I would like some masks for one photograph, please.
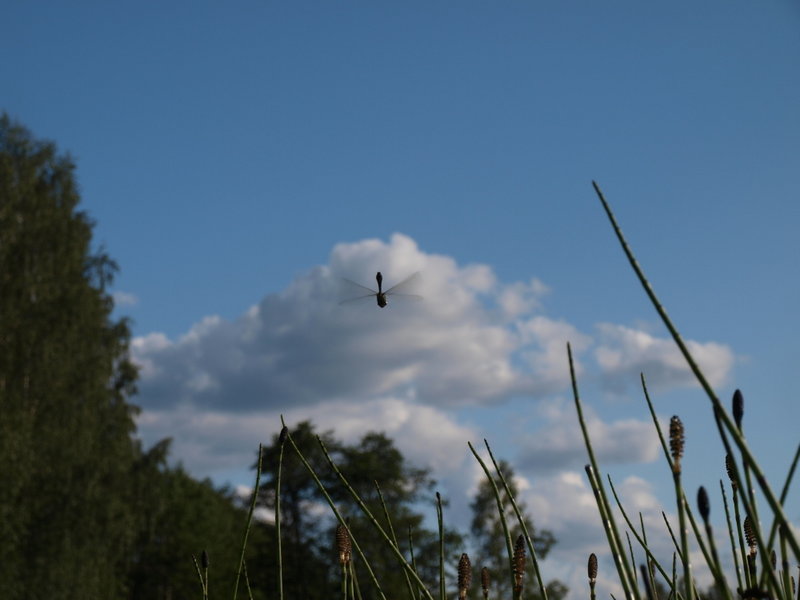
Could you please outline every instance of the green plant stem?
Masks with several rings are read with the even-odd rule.
[[[681,484],[680,470],[674,470],[673,474],[679,522],[682,560],[683,567],[684,589],[684,597],[688,600],[692,600],[693,596],[691,570],[691,565],[688,546],[688,533],[685,512],[686,505]]]
[[[207,577],[204,579],[200,566],[195,556],[192,554],[192,559],[201,585],[201,589],[203,594],[203,600],[208,600]]]
[[[569,367],[574,400],[579,422],[589,457],[591,467],[587,470],[593,489],[615,563],[626,598],[634,598],[640,600],[638,587],[633,584],[632,567],[628,563],[622,548],[621,538],[611,510],[610,504],[599,476],[599,470],[583,414],[574,368],[571,346],[568,342],[567,346]]]
[[[276,480],[276,497],[274,514],[277,540],[278,585],[279,591],[279,600],[284,600],[283,579],[282,541],[281,530],[281,488],[282,468],[284,452],[285,438],[280,444],[278,466]]]
[[[646,540],[639,536],[621,503],[612,480],[610,476],[607,476],[610,488],[618,508],[620,511],[628,527],[633,533],[639,544],[645,552],[649,560],[658,568],[659,572],[666,581],[670,578],[667,573],[662,567],[659,562],[648,547]],[[644,531],[644,527],[642,523],[642,528]]]
[[[445,564],[444,557],[444,535],[443,512],[440,493],[436,492],[436,507],[439,542],[439,592],[440,600],[446,600]]]
[[[242,541],[242,545],[233,594],[233,600],[237,599],[240,578],[245,560],[245,552],[253,515],[257,500],[261,473],[262,464],[263,446],[259,443],[258,454],[258,458],[256,470],[256,477],[254,489],[251,500],[247,518],[246,525]]]
[[[758,549],[760,549],[760,557],[764,573],[768,579],[771,588],[775,594],[778,594],[780,586],[774,571],[771,566],[768,554],[769,550],[762,535],[760,526],[755,509],[748,500],[748,494],[741,494],[740,497],[745,509],[746,514],[750,517],[754,535],[755,535]],[[722,421],[720,411],[716,410],[714,412],[715,419],[721,439],[727,453],[732,456],[732,449]],[[732,459],[731,466],[735,480],[741,482],[742,480],[736,461]],[[751,585],[755,585],[755,578],[751,576]],[[736,434],[739,433],[737,428]]]
[[[728,600],[730,600],[730,591],[727,586],[722,568],[718,560],[714,557],[715,550],[708,548],[705,543],[701,534],[700,529],[685,496],[685,492],[681,489],[683,495],[683,505],[685,510],[685,514],[689,521],[699,547],[706,561],[714,576],[715,581],[722,590],[722,595]],[[641,373],[640,378],[647,405],[661,444],[665,459],[671,472],[674,471],[672,458],[669,451],[666,440],[655,412],[654,407],[647,388],[645,377]],[[682,562],[684,558],[683,554],[679,549]],[[709,540],[713,545],[713,539]]]
[[[505,513],[500,492],[492,475],[486,464],[469,441],[468,446],[483,470],[492,488],[494,494],[502,528],[504,532],[508,556],[510,574],[511,588],[513,590],[515,586],[513,559],[513,553],[510,530],[505,517]]]
[[[787,475],[783,488],[781,492],[780,501],[782,505],[784,504],[790,488],[790,486],[800,458],[800,445],[798,445]],[[774,543],[776,534],[779,528],[777,520],[773,519],[768,540],[768,547],[772,547]],[[763,586],[763,577],[760,584]],[[785,539],[781,542],[785,544]]]
[[[397,538],[389,512],[382,491],[378,482],[374,480],[374,483],[385,518],[388,525],[390,535],[395,546],[399,548],[399,544]],[[413,588],[407,570],[404,569],[403,572],[410,596],[413,598]]]
[[[512,494],[510,487],[497,462],[494,456],[488,441],[484,438],[484,443],[492,463],[508,497],[525,537],[539,588],[542,600],[548,600],[547,590],[542,579],[532,537],[529,533],[524,519],[515,499]]]
[[[316,483],[318,488],[328,503],[339,523],[346,528],[352,543],[365,566],[380,596],[385,600],[385,596],[371,567],[352,532],[333,501],[323,484],[298,447],[290,433],[287,433],[287,438],[294,450],[296,454]],[[343,479],[343,477],[331,459],[321,439],[317,435],[317,440],[323,451],[328,461],[333,467],[335,472]],[[360,498],[345,480],[345,485],[360,505],[364,505]],[[391,540],[386,538],[392,548]],[[281,416],[282,425],[285,425]]]
[[[770,507],[780,524],[789,529],[790,523],[749,447],[689,351],[681,336],[664,309],[639,265],[597,183],[593,181],[592,184],[601,202],[619,242],[642,286],[660,317],[672,336],[695,376],[707,395],[719,417],[739,448],[745,462],[752,471]],[[800,544],[791,531],[786,541],[791,547],[796,560],[800,560]]]
[[[744,589],[744,584],[743,586],[741,567],[739,559],[739,554],[736,550],[737,546],[734,536],[729,507],[723,481],[720,479],[720,486],[726,518],[731,550],[736,572],[738,588],[740,589]]]
[[[331,457],[322,439],[317,435],[317,441],[330,466],[373,527],[388,544],[403,568],[411,574],[423,588],[428,596],[433,600],[432,596],[405,559],[400,551],[351,485]],[[347,526],[324,487],[308,463],[302,458],[304,462],[320,488],[340,522]],[[350,536],[368,570],[371,578],[381,596],[385,597],[375,576],[369,564],[352,535]],[[298,453],[302,457],[289,434],[290,440]]]

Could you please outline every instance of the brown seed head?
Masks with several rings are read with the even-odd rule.
[[[283,426],[280,432],[278,440],[280,446],[281,445],[282,446],[285,442],[287,438],[288,434],[288,428],[285,426]]]
[[[513,556],[513,569],[514,573],[515,589],[521,590],[525,569],[526,556],[524,535],[520,535],[516,541]]]
[[[598,569],[597,560],[595,553],[591,553],[588,560],[588,577],[591,584],[594,584],[596,581]]]
[[[732,411],[737,427],[741,430],[742,426],[742,422],[744,411],[744,400],[741,392],[738,388],[734,393],[732,401]]]
[[[684,428],[679,416],[673,416],[670,421],[669,433],[671,454],[673,459],[673,471],[680,474],[681,470],[680,462],[683,455],[684,447]]]
[[[745,539],[750,551],[750,555],[755,555],[756,551],[757,543],[755,534],[752,522],[750,516],[746,516],[744,522],[744,529]]]
[[[345,565],[349,564],[351,560],[352,544],[348,529],[341,522],[336,529],[336,541],[340,564]]]
[[[204,549],[202,552],[201,557],[201,565],[203,569],[208,569],[210,563],[209,558],[208,552]]]
[[[483,567],[481,571],[481,584],[484,598],[488,598],[488,593],[489,589],[490,581],[489,569],[487,567]]]
[[[726,471],[728,475],[733,489],[737,489],[737,485],[736,480],[734,475],[733,460],[730,454],[726,454],[725,461]]]
[[[460,558],[458,565],[458,585],[459,599],[465,599],[471,584],[472,574],[471,563],[467,554],[463,553]]]

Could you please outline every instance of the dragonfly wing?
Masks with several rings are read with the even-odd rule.
[[[387,294],[394,298],[401,298],[411,300],[422,300],[424,296],[414,294],[410,294],[393,292],[391,293],[387,292]]]
[[[365,299],[363,298],[368,298],[376,296],[375,292],[374,293],[366,294],[341,300],[339,303],[340,305],[349,303]]]
[[[388,294],[393,293],[397,294],[404,289],[406,289],[414,284],[418,279],[420,275],[420,272],[415,272],[390,288],[384,292]]]
[[[360,289],[360,290],[364,290],[370,294],[373,295],[377,293],[377,291],[370,288],[362,285],[352,280],[346,278],[342,278],[343,280],[344,281]]]

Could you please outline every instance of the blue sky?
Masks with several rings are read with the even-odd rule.
[[[246,485],[254,448],[278,429],[277,415],[310,419],[352,441],[367,429],[384,429],[413,459],[430,463],[453,502],[453,520],[467,526],[466,502],[475,474],[465,443],[486,438],[519,469],[535,519],[561,540],[549,575],[582,587],[586,553],[598,550],[599,521],[586,509],[581,452],[566,383],[564,341],[572,339],[581,368],[581,386],[610,470],[646,515],[670,506],[668,474],[659,460],[638,385],[639,370],[651,379],[659,416],[681,415],[696,451],[686,465],[689,486],[715,487],[724,474],[707,403],[685,374],[616,243],[590,184],[597,179],[670,314],[696,346],[726,403],[737,386],[746,394],[748,432],[770,475],[781,479],[797,441],[798,277],[800,214],[800,8],[796,2],[682,1],[656,6],[636,2],[380,3],[136,3],[10,4],[0,25],[0,108],[75,157],[85,208],[97,222],[95,237],[119,263],[119,313],[133,318],[135,357],[142,363],[140,435],[148,442],[173,435],[175,455],[196,475]],[[424,302],[378,309],[374,304],[338,306],[341,276],[371,285],[376,269],[391,283],[419,269]],[[796,496],[789,515],[800,518]]]

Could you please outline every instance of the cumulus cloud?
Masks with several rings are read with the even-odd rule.
[[[602,379],[606,389],[621,393],[629,385],[638,383],[640,373],[644,373],[649,386],[656,390],[674,386],[695,385],[695,378],[679,350],[671,338],[658,338],[644,331],[620,325],[602,323],[597,326],[601,339],[594,353],[603,374]],[[735,358],[731,349],[724,345],[713,342],[704,343],[688,340],[687,347],[713,387],[724,384],[732,368]]]
[[[157,331],[132,340],[132,358],[140,365],[139,430],[147,440],[174,437],[173,453],[195,474],[204,475],[252,463],[255,448],[278,430],[281,412],[290,423],[310,419],[321,429],[333,429],[338,437],[353,441],[368,431],[386,431],[413,462],[445,471],[444,483],[460,494],[469,486],[453,469],[469,458],[465,441],[483,436],[460,424],[458,411],[497,407],[522,399],[542,401],[569,391],[566,343],[571,342],[578,376],[587,375],[611,389],[622,389],[643,371],[655,386],[686,385],[692,379],[670,341],[623,325],[601,324],[594,333],[583,332],[567,321],[547,315],[543,304],[549,288],[537,279],[501,283],[487,264],[459,265],[452,257],[422,252],[412,238],[397,233],[387,241],[372,239],[335,245],[327,262],[294,279],[286,288],[266,296],[233,321],[212,315],[201,319],[182,336],[172,339]],[[571,410],[555,411],[537,433],[518,445],[525,468],[574,468],[585,454]],[[601,459],[607,462],[651,461],[658,449],[650,425],[630,419],[605,423],[590,414],[589,427]],[[355,295],[366,295],[377,271],[383,272],[385,290],[415,272],[421,274],[401,290],[422,296],[420,303],[391,298],[388,308],[380,309],[373,298],[341,303]],[[723,380],[733,365],[733,352],[718,343],[688,342],[714,383]]]
[[[130,306],[134,306],[138,304],[139,300],[137,296],[131,293],[123,291],[116,291],[112,293],[112,298],[114,302],[115,306],[119,307]]]
[[[582,467],[587,461],[586,448],[572,402],[553,402],[540,413],[544,418],[537,430],[528,433],[519,441],[520,452],[516,462],[521,466],[539,473],[557,471],[567,468]],[[661,447],[652,422],[633,419],[622,419],[609,423],[602,421],[589,406],[583,406],[584,417],[596,458],[603,464],[627,464],[652,462],[658,458]]]
[[[538,280],[506,286],[498,284],[491,269],[484,265],[459,266],[449,257],[422,253],[410,238],[396,233],[387,244],[374,239],[334,247],[328,265],[314,269],[278,293],[269,295],[233,322],[213,316],[203,319],[178,340],[169,340],[157,333],[133,340],[133,358],[142,365],[142,405],[150,407],[188,404],[227,411],[260,409],[289,405],[308,405],[342,399],[367,399],[387,394],[424,398],[427,403],[444,406],[493,403],[515,394],[541,395],[566,382],[563,351],[567,336],[573,335],[580,346],[584,337],[567,324],[552,321],[541,315],[526,321],[520,317],[536,308],[545,288]],[[415,290],[425,298],[412,306],[398,301],[383,311],[367,298],[364,303],[340,304],[344,279],[368,280],[382,268],[387,287],[409,273],[422,272]]]

